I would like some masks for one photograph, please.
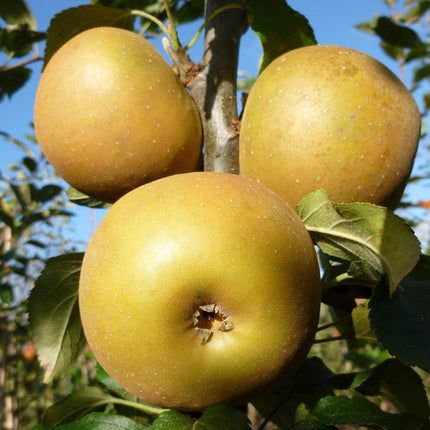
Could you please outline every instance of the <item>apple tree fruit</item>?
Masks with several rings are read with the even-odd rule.
[[[112,27],[96,27],[83,32],[66,42],[51,58],[42,74],[35,101],[34,116],[36,135],[44,153],[59,175],[75,188],[95,199],[112,202],[127,192],[140,185],[168,175],[196,170],[200,158],[202,135],[200,119],[194,102],[177,76],[158,51],[144,38],[130,31]]]
[[[258,78],[251,90],[244,111],[240,137],[240,173],[267,185],[295,207],[305,195],[320,188],[324,189],[332,200],[338,202],[369,202],[395,209],[398,205],[411,172],[420,137],[421,116],[414,98],[401,81],[387,68],[377,60],[361,52],[346,47],[315,45],[292,50],[280,56],[269,65]]]
[[[82,265],[79,292],[79,305],[85,335],[96,357],[106,371],[125,388],[146,401],[160,406],[185,410],[202,410],[212,403],[223,402],[241,404],[278,385],[294,373],[303,362],[315,337],[321,299],[319,268],[313,244],[301,220],[288,204],[264,186],[241,176],[216,172],[196,172],[170,176],[140,187],[125,195],[112,206],[90,240]]]

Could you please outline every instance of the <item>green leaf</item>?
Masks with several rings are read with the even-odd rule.
[[[129,397],[134,397],[129,393],[107,373],[98,362],[96,365],[96,373],[98,381],[106,387],[109,391],[114,393],[124,398]]]
[[[69,253],[48,260],[44,269],[37,280],[29,298],[29,317],[34,340],[40,362],[45,371],[44,382],[49,383],[56,377],[61,375],[73,365],[86,343],[79,314],[78,295],[79,279],[83,253]]]
[[[12,69],[2,70],[0,68],[0,103],[4,98],[6,96],[11,97],[12,95],[25,85],[25,84],[30,78],[32,72],[29,68],[25,67],[21,67]]]
[[[409,274],[408,276],[414,279],[425,281],[426,280],[430,280],[430,255],[422,254],[421,254],[418,262],[414,268]]]
[[[31,173],[35,173],[37,169],[37,161],[32,157],[24,157],[22,160],[22,162],[23,166],[27,168],[27,170]]]
[[[0,197],[0,221],[2,222],[11,229],[13,229],[16,225],[16,218],[14,215],[14,208],[12,204],[4,199],[4,197]]]
[[[112,204],[103,202],[92,198],[81,192],[72,187],[70,187],[66,190],[66,194],[71,202],[82,206],[86,206],[92,208],[97,208],[106,209],[112,206]]]
[[[394,22],[391,18],[382,16],[382,17],[377,18],[376,22],[373,27],[373,31],[385,42],[393,45],[405,47],[415,47],[421,45],[421,41],[419,37],[415,31],[408,27],[400,25]]]
[[[259,397],[252,402],[253,404],[263,417],[270,417],[270,420],[282,428],[288,428],[296,421],[308,418],[308,414],[307,409],[299,406],[307,403],[313,404],[322,396],[328,395],[333,393],[333,389],[345,389],[349,387],[354,377],[353,375],[348,379],[341,377],[338,378],[324,363],[319,357],[312,357],[307,359],[293,377],[288,382],[274,390]]]
[[[430,64],[426,64],[414,71],[414,82],[417,83],[425,79],[430,79]]]
[[[175,410],[169,410],[160,414],[160,416],[156,419],[151,427],[151,430],[194,430],[193,423],[194,422],[192,418],[179,412]]]
[[[22,183],[18,184],[12,183],[11,182],[10,187],[13,192],[15,197],[22,209],[24,209],[32,203],[32,188],[34,188],[34,185],[29,183]]]
[[[37,190],[37,192],[34,198],[37,202],[41,203],[45,203],[52,200],[56,197],[62,193],[63,189],[62,187],[54,184],[46,184],[48,185],[44,185],[41,189]]]
[[[97,5],[85,5],[64,10],[53,18],[48,29],[44,63],[45,66],[56,51],[66,42],[81,32],[94,27],[107,26],[124,28],[132,31],[135,18],[129,11]]]
[[[287,384],[259,398],[253,403],[263,416],[270,416],[271,420],[282,428],[295,429],[292,423],[298,421],[321,418],[316,416],[313,409],[321,399],[329,397],[337,390],[355,390],[364,395],[374,396],[381,395],[386,397],[399,407],[401,412],[408,412],[414,415],[418,419],[412,418],[413,422],[425,419],[428,408],[425,392],[417,374],[407,366],[394,359],[389,359],[371,369],[352,373],[334,374],[319,357],[312,357],[307,359],[299,370]],[[348,424],[360,424],[360,418],[356,410],[357,415],[349,420],[346,412],[343,421],[339,418],[321,420],[325,425]],[[274,416],[271,412],[281,403],[283,408],[278,408]],[[392,416],[388,413],[388,422],[393,421]],[[376,407],[376,412],[379,416],[381,412]],[[361,424],[366,425],[364,418]],[[364,413],[369,405],[365,405]],[[343,412],[341,407],[338,412]],[[399,420],[407,420],[403,417]],[[344,400],[340,400],[341,405]]]
[[[0,303],[7,303],[5,304],[11,303],[14,299],[14,290],[12,286],[8,283],[1,283],[0,286]]]
[[[118,415],[95,412],[85,416],[77,422],[62,425],[54,428],[57,430],[144,430],[148,427],[139,424],[127,417]],[[53,427],[49,427],[46,429],[50,429]]]
[[[260,68],[260,72],[277,57],[288,51],[304,46],[316,44],[316,42],[313,30],[308,21],[305,17],[293,9],[283,0],[253,0],[245,3],[248,14],[249,23],[252,29],[259,37],[263,48],[263,58]]]
[[[367,396],[374,396],[381,395],[392,403],[399,412],[409,412],[424,420],[428,418],[430,412],[429,405],[425,389],[419,376],[413,369],[406,365],[395,359],[389,359],[367,372],[367,379],[355,388],[360,393]]]
[[[204,0],[188,0],[181,5],[177,12],[174,15],[176,21],[180,24],[184,24],[203,17],[204,15]]]
[[[402,16],[403,20],[407,21],[408,22],[415,22],[422,18],[430,8],[430,1],[420,1],[410,9],[406,14]]]
[[[308,420],[310,421],[301,421],[296,423],[292,426],[287,428],[286,430],[338,430],[337,428],[332,426],[328,426],[318,421],[312,420]]]
[[[419,280],[408,277],[401,282],[391,298],[383,281],[379,282],[374,289],[369,303],[371,324],[379,340],[390,353],[406,363],[418,366],[428,371],[430,370],[430,315],[429,311],[430,295],[430,280]]]
[[[372,342],[377,342],[377,337],[371,326],[369,316],[368,301],[364,304],[360,304],[354,308],[351,314],[354,330],[355,338],[364,340]]]
[[[60,401],[49,407],[46,411],[44,416],[43,423],[49,425],[56,427],[62,424],[70,423],[79,419],[93,411],[103,409],[114,400],[114,398],[97,387],[88,386],[77,390],[65,397]]]
[[[349,425],[374,427],[384,430],[417,430],[421,429],[421,421],[408,414],[392,414],[382,411],[377,405],[362,397],[328,396],[319,400],[314,407],[309,407],[310,415],[315,419],[327,425]]]
[[[413,48],[409,50],[408,51],[406,56],[404,60],[407,63],[413,61],[417,59],[424,59],[429,55],[430,51],[430,46],[427,44],[423,44],[418,47]]]
[[[0,5],[0,17],[5,21],[10,24],[14,24],[21,25],[26,24],[31,29],[35,30],[37,26],[36,20],[30,9],[25,1],[21,0],[1,0]]]
[[[0,50],[4,52],[9,58],[15,57],[16,58],[22,57],[29,54],[35,43],[42,40],[46,37],[46,33],[37,32],[30,29],[29,29],[27,25],[18,27],[12,26],[0,29]]]
[[[401,279],[409,273],[415,266],[420,256],[420,243],[404,220],[384,207],[376,206],[369,203],[332,203],[323,190],[317,190],[304,198],[297,207],[296,211],[316,244],[328,255],[348,261],[364,261],[382,275],[386,275],[389,281],[390,292],[393,293]]]
[[[250,423],[246,414],[239,410],[225,404],[219,403],[211,405],[204,411],[202,415],[193,426],[193,430],[221,429],[226,430],[251,430]]]

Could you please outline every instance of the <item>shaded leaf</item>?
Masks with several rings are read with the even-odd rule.
[[[22,209],[24,209],[33,202],[32,194],[33,196],[32,189],[34,189],[34,185],[30,183],[21,183],[17,184],[13,183],[10,183],[10,188],[13,192],[15,197]]]
[[[417,83],[425,79],[429,79],[430,77],[430,64],[426,64],[416,70],[415,69],[414,78],[414,82]]]
[[[73,365],[86,343],[82,328],[79,312],[78,301],[78,293],[80,269],[84,253],[69,253],[48,260],[44,269],[37,280],[29,298],[29,317],[34,340],[40,362],[45,371],[44,382],[49,383],[56,377],[61,375]]]
[[[391,18],[382,16],[382,17],[377,18],[375,25],[373,27],[374,32],[380,37],[383,41],[393,45],[405,47],[414,47],[418,46],[422,43],[419,37],[415,31],[408,27],[400,25],[394,22]]]
[[[430,52],[430,48],[428,44],[423,44],[419,46],[409,49],[409,50],[405,58],[405,62],[407,63],[414,60],[418,59],[422,59],[426,58],[429,54]]]
[[[21,25],[26,24],[31,29],[35,30],[37,26],[36,20],[33,14],[25,1],[21,0],[1,0],[0,5],[0,17],[5,21],[10,24],[14,24]]]
[[[329,413],[330,400],[326,405],[320,405],[316,410],[319,414],[315,414],[314,407],[318,405],[322,398],[330,399],[336,390],[354,390],[365,395],[383,395],[387,397],[406,411],[413,413],[417,418],[411,418],[413,422],[422,420],[427,410],[425,393],[417,375],[412,369],[394,359],[390,359],[368,370],[352,373],[334,374],[319,357],[312,357],[307,359],[299,370],[287,384],[257,399],[253,403],[263,416],[270,415],[270,419],[282,428],[295,429],[293,422],[313,419],[317,419],[328,426],[340,424],[370,425],[373,408],[365,403],[362,417],[360,417],[360,409],[357,409],[351,417],[348,416],[348,408],[359,407],[361,400],[354,400],[352,404],[343,405],[343,400],[337,405],[334,399],[332,405],[333,411]],[[376,417],[381,424],[386,417],[388,423],[395,421],[399,415],[385,415],[374,405]],[[405,415],[400,418],[401,423],[408,422],[409,415]],[[322,411],[329,416],[323,419],[319,415]],[[275,415],[272,415],[273,408],[280,405]],[[417,400],[417,405],[413,405],[413,399]],[[402,392],[404,386],[410,385]],[[396,377],[396,369],[399,373]],[[406,398],[411,395],[411,399]],[[370,411],[366,411],[369,406]]]
[[[361,372],[364,374],[368,373],[367,378],[359,385],[355,389],[362,394],[368,396],[374,396],[381,395],[392,403],[399,412],[409,412],[424,420],[428,418],[430,412],[426,392],[423,384],[419,376],[413,369],[406,365],[395,359],[389,359],[367,372]]]
[[[422,254],[421,254],[418,262],[414,268],[409,274],[408,276],[414,279],[426,281],[424,280],[430,280],[430,255]]]
[[[296,211],[316,244],[328,255],[348,261],[364,261],[382,275],[386,274],[389,281],[390,292],[392,293],[402,278],[410,272],[418,261],[420,254],[420,243],[404,220],[384,207],[373,205],[369,203],[332,203],[323,190],[317,190],[304,198],[297,207]]]
[[[405,48],[397,45],[393,45],[384,41],[381,41],[381,47],[385,54],[394,59],[397,61],[401,61],[405,56]]]
[[[15,27],[7,27],[0,30],[0,50],[4,52],[10,58],[14,57],[17,58],[26,55],[31,51],[33,44],[44,39],[47,35],[44,33],[38,32],[31,30],[28,26]]]
[[[55,427],[56,430],[143,430],[148,428],[140,424],[139,424],[127,417],[118,415],[95,412],[85,416],[76,422],[62,425]],[[41,427],[40,430],[49,429],[53,429],[53,427]],[[34,428],[33,430],[38,430],[38,428]]]
[[[97,208],[106,209],[112,206],[112,203],[107,203],[94,199],[79,191],[72,187],[70,187],[66,190],[66,194],[71,202],[82,206],[86,206],[92,208]]]
[[[169,430],[173,429],[182,430],[193,430],[193,422],[194,422],[192,418],[179,412],[175,410],[169,410],[160,414],[160,416],[156,419],[151,427],[151,430]]]
[[[263,57],[259,72],[261,73],[266,66],[276,58],[286,52],[301,47],[316,44],[316,42],[313,30],[308,21],[305,17],[293,9],[283,0],[253,0],[244,4],[248,13],[249,23],[252,29],[259,37],[263,48]]]
[[[219,429],[228,430],[251,430],[250,423],[246,414],[239,410],[225,404],[218,403],[208,406],[201,416],[193,426],[193,430]]]
[[[48,425],[55,426],[63,424],[70,423],[79,419],[93,411],[103,409],[114,400],[114,398],[97,387],[88,386],[77,390],[65,397],[60,401],[49,407],[46,411],[44,416],[43,423]]]
[[[45,203],[53,199],[62,193],[63,189],[62,187],[54,184],[47,184],[37,191],[36,195],[35,196],[35,200],[40,203]]]
[[[383,281],[379,282],[374,289],[369,303],[371,324],[379,340],[390,353],[406,363],[418,366],[426,370],[430,370],[430,315],[428,311],[430,304],[430,280],[419,280],[407,277],[399,285],[391,298]]]
[[[382,411],[377,405],[362,397],[328,396],[319,400],[314,407],[309,408],[310,414],[313,418],[327,425],[349,425],[374,427],[385,430],[417,430],[421,429],[421,421],[409,414],[392,414]]]
[[[305,421],[297,422],[292,426],[287,428],[286,430],[338,430],[337,428],[332,426],[328,426],[318,421],[312,420],[307,420]]]
[[[101,365],[98,362],[96,365],[96,373],[98,381],[102,384],[111,392],[115,393],[120,396],[125,398],[129,396],[129,393],[105,371]]]
[[[204,0],[188,0],[190,1],[185,1],[174,15],[176,21],[180,24],[187,23],[200,18],[204,17]]]
[[[14,210],[11,206],[4,198],[0,198],[0,221],[4,223],[6,225],[11,229],[13,229],[16,225],[16,219],[14,215]]]
[[[416,4],[402,17],[404,21],[411,22],[415,22],[419,20],[430,8],[430,1],[420,1]]]
[[[44,64],[46,65],[54,53],[66,42],[81,32],[94,27],[107,26],[123,28],[132,30],[135,17],[128,11],[97,5],[85,5],[64,10],[55,16],[51,21],[47,34],[48,35],[46,44]]]
[[[27,169],[30,173],[34,173],[37,169],[37,161],[32,157],[25,157],[22,159],[22,163]]]
[[[0,302],[3,303],[11,303],[14,299],[14,290],[12,286],[8,283],[1,283],[0,286]]]
[[[47,246],[48,245],[42,242],[37,240],[31,239],[26,242],[27,245],[30,245],[43,249],[45,249]]]
[[[353,375],[349,378],[337,377],[324,363],[319,357],[312,357],[307,359],[296,373],[288,382],[272,391],[259,397],[252,402],[263,417],[270,417],[270,420],[282,428],[290,428],[296,420],[301,420],[308,419],[309,413],[305,408],[299,406],[307,403],[313,404],[322,396],[333,394],[333,389],[345,389],[349,387],[354,377]],[[276,413],[272,412],[276,409]]]
[[[29,68],[25,67],[21,67],[12,69],[2,70],[0,68],[0,103],[6,95],[9,98],[25,84],[30,78],[32,72]]]

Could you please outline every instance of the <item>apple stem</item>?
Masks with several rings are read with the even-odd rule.
[[[157,25],[164,34],[171,40],[171,32],[159,19],[152,15],[140,10],[132,10],[129,12],[133,15],[141,16],[148,19]]]
[[[171,12],[169,1],[170,0],[163,0],[163,1],[168,19],[169,23],[169,29],[170,37],[172,44],[174,50],[178,50],[180,45],[176,28],[175,21]]]
[[[167,409],[162,408],[148,404],[144,403],[140,403],[131,401],[128,401],[124,399],[118,398],[114,397],[116,398],[113,398],[112,403],[121,404],[125,406],[131,407],[138,410],[143,411],[145,414],[150,415],[158,415],[167,410]]]
[[[242,5],[237,3],[233,3],[235,4],[232,4],[221,7],[212,13],[204,22],[190,41],[183,49],[187,50],[193,46],[198,39],[203,30],[207,27],[208,23],[217,15],[222,12],[229,9],[238,8],[242,9],[245,7]]]
[[[316,344],[326,343],[334,341],[345,340],[349,340],[354,339],[354,336],[346,335],[339,335],[341,336],[332,337],[321,339],[315,339],[313,342],[314,346]]]

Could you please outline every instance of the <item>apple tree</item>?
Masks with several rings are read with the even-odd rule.
[[[47,72],[57,56],[71,42],[97,28],[115,28],[152,37],[163,33],[163,45],[172,67],[170,71],[188,91],[198,111],[203,137],[200,163],[189,172],[151,179],[118,199],[97,199],[74,188],[67,190],[70,201],[84,206],[109,208],[101,228],[88,253],[63,253],[49,260],[36,281],[27,305],[35,344],[46,384],[72,369],[90,339],[100,338],[108,348],[103,350],[95,340],[89,343],[100,362],[109,363],[113,355],[120,357],[111,375],[98,363],[96,384],[76,390],[49,407],[37,429],[123,428],[127,429],[156,428],[262,429],[266,428],[326,430],[344,428],[429,429],[428,371],[430,366],[430,320],[427,312],[430,301],[430,257],[422,249],[409,220],[377,202],[332,200],[326,191],[316,186],[291,209],[291,217],[313,242],[307,253],[298,238],[287,254],[286,230],[277,215],[264,211],[249,221],[256,208],[247,194],[255,185],[244,186],[241,200],[229,179],[210,189],[193,181],[193,190],[180,195],[178,178],[211,175],[252,182],[240,174],[241,132],[245,117],[238,109],[238,59],[241,37],[250,26],[261,42],[264,53],[255,86],[277,60],[317,44],[311,22],[283,0],[220,1],[156,1],[102,0],[63,11],[53,18],[46,33],[37,32],[31,12],[23,1],[3,3],[0,14],[10,25],[2,30],[2,49],[12,57],[27,58],[0,71],[1,95],[11,95],[25,83],[29,74],[25,63],[41,59],[28,54],[33,43],[46,38],[43,69]],[[257,344],[264,339],[274,344],[286,334],[281,325],[288,326],[295,318],[308,317],[306,294],[315,298],[312,287],[305,293],[296,286],[306,268],[319,278],[321,289],[318,301],[319,327],[312,332],[312,346],[303,350],[292,375],[266,390],[257,391],[236,403],[228,395],[239,380],[220,390],[217,378],[224,377],[241,359],[245,349],[231,348],[231,356],[219,361],[207,378],[200,381],[197,395],[180,384],[193,378],[193,368],[182,374],[184,367],[173,363],[186,359],[186,351],[171,347],[179,341],[165,335],[171,321],[172,333],[178,333],[175,310],[184,308],[183,298],[178,290],[166,290],[169,305],[148,313],[151,323],[138,332],[145,349],[134,352],[117,336],[113,344],[108,337],[120,333],[124,340],[137,328],[122,323],[114,328],[123,305],[131,309],[159,292],[150,288],[139,298],[126,292],[139,290],[135,275],[145,267],[142,279],[157,278],[160,289],[166,280],[158,272],[165,261],[171,261],[168,280],[184,280],[184,273],[198,271],[200,280],[217,290],[225,280],[213,266],[221,261],[225,272],[248,283],[239,300],[261,304],[266,323],[254,337],[243,334],[248,349],[265,354],[260,361],[272,366],[275,354]],[[428,77],[429,42],[412,27],[424,21],[429,1],[407,1],[403,11],[359,26],[381,38],[385,51],[404,66],[420,63],[412,76],[416,88]],[[203,366],[210,346],[216,344],[217,332],[235,333],[241,329],[223,310],[221,303],[202,287],[193,290],[188,279],[184,289],[204,298],[183,331],[197,329]],[[167,374],[166,383],[155,388],[158,396],[138,398],[139,388],[133,395],[118,382],[134,378],[135,373],[127,369],[125,379],[119,376],[131,357],[136,361],[153,350],[160,351],[155,366],[138,370],[159,382],[158,373]],[[285,289],[291,289],[290,300],[297,303],[293,318],[279,325],[279,312],[260,300],[286,269],[291,266],[290,278],[285,275]],[[186,403],[163,404],[163,391],[175,381],[175,392],[188,398],[217,389],[217,401],[197,410]],[[277,262],[258,287],[251,288],[256,254],[262,262],[274,258]],[[60,155],[61,161],[72,162],[77,173],[88,174],[84,155],[92,156],[88,146],[79,158],[67,153],[78,149],[79,141]],[[82,287],[89,291],[94,284],[107,286],[103,306],[94,298],[94,307],[85,299],[85,313],[81,312]],[[405,120],[397,133],[414,123],[413,139],[418,138],[419,111],[412,109],[390,122],[388,129]],[[345,342],[344,354],[355,358],[353,370],[341,366],[340,348],[329,360],[326,347]],[[188,44],[180,44],[181,24],[196,20],[202,25]],[[202,58],[190,58],[187,51],[197,37],[205,37]],[[241,216],[218,203],[217,189],[225,191],[224,199],[245,208]],[[266,234],[266,228],[272,232],[264,253],[257,253],[251,243],[260,235]],[[192,255],[176,250],[186,242],[192,248],[207,240],[207,250]],[[51,127],[60,134],[84,109],[80,106],[67,114],[65,124]],[[269,155],[276,160],[283,133],[274,133]],[[206,206],[227,216],[225,224],[201,210]],[[401,86],[389,71],[377,66],[382,78]],[[111,117],[91,124],[104,130],[110,126]],[[105,153],[95,151],[94,168],[103,162]],[[275,309],[285,297],[274,293],[270,298]],[[152,127],[159,127],[163,118],[174,113],[164,110]],[[264,106],[254,113],[264,128]],[[105,144],[95,135],[89,142],[90,148]],[[218,247],[218,238],[230,234],[231,242]],[[113,100],[120,97],[122,85],[111,88]],[[245,113],[252,93],[242,92]],[[318,253],[319,267],[309,264],[315,249]],[[333,159],[340,160],[342,150],[330,148]],[[274,132],[281,129],[280,118],[266,116],[266,121],[278,121]],[[101,320],[96,329],[87,327],[88,319]],[[289,337],[299,338],[303,330],[311,330],[310,323]],[[274,240],[273,226],[279,226],[281,240]],[[70,91],[61,87],[64,95],[81,90],[79,84]],[[424,94],[423,113],[428,111],[428,94]],[[390,144],[384,154],[375,154],[378,160],[389,156]],[[145,385],[145,378],[137,378],[132,385]],[[184,222],[191,233],[182,239]],[[112,108],[105,100],[100,113]],[[135,228],[140,222],[147,227],[143,232]],[[196,217],[188,224],[190,215],[201,214],[202,220]],[[327,176],[333,170],[327,160]],[[272,167],[270,176],[281,174]],[[63,147],[72,139],[65,135]],[[254,306],[252,316],[261,317]],[[363,71],[354,64],[354,74]],[[114,283],[121,283],[121,295]],[[258,380],[258,368],[251,378]],[[308,163],[298,167],[306,172]],[[397,1],[384,1],[394,7]],[[258,198],[258,206],[267,197]],[[316,84],[320,92],[323,81]],[[285,341],[285,352],[291,345]]]

